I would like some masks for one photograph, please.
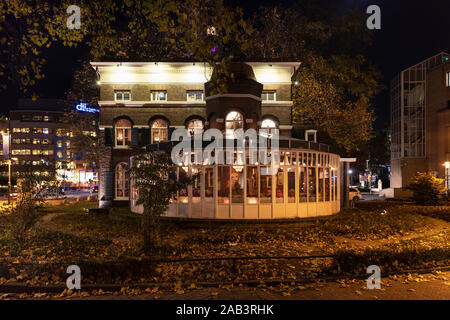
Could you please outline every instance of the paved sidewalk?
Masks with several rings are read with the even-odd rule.
[[[171,300],[450,300],[450,271],[446,272],[438,272],[433,274],[396,276],[381,280],[381,290],[367,290],[366,280],[349,280],[338,282],[323,283],[282,288],[278,287],[272,288],[253,288],[239,287],[227,289],[221,288],[205,288],[183,291],[178,293],[171,291],[158,291],[154,293],[144,293],[139,294],[132,290],[128,291],[111,293],[103,293],[99,295],[91,294],[80,298],[79,294],[67,297],[60,297],[60,299],[107,300],[152,300],[156,299]],[[11,299],[23,298],[28,299],[54,299],[55,295],[20,296],[19,294],[0,294],[0,298]]]

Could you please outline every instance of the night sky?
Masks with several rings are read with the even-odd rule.
[[[375,4],[380,6],[382,17],[382,29],[373,31],[375,35],[373,48],[370,59],[379,67],[384,77],[382,82],[387,87],[379,95],[374,102],[377,119],[375,127],[382,127],[389,119],[389,81],[397,73],[402,70],[442,51],[450,48],[450,0],[444,0],[325,0],[321,0],[332,4],[336,13],[340,13],[353,6],[357,7],[364,13],[369,5]],[[71,48],[55,47],[46,53],[48,64],[46,71],[47,78],[40,82],[38,92],[41,97],[52,98],[62,98],[70,86],[73,72],[86,53],[82,48],[75,49]],[[238,4],[247,12],[251,12],[257,8],[259,4],[272,5],[287,5],[293,1],[269,1],[239,1]],[[14,98],[10,96],[2,103],[2,111],[4,112],[14,107]]]

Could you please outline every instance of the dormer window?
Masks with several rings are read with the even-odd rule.
[[[131,95],[130,91],[115,91],[115,101],[130,101],[131,99]]]
[[[276,91],[263,91],[261,97],[263,102],[264,101],[276,101]]]
[[[151,91],[150,97],[151,101],[167,101],[167,92],[165,91]]]

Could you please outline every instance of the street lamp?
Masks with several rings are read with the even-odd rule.
[[[446,161],[443,165],[445,168],[445,185],[447,189],[450,189],[450,161]]]

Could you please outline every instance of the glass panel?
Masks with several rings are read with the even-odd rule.
[[[284,184],[284,170],[283,168],[279,168],[277,173],[276,176],[276,194],[275,192],[276,198],[276,202],[279,203],[284,203],[284,192],[283,188]]]
[[[324,189],[323,191],[324,183],[323,185],[324,179],[324,170],[323,168],[319,168],[318,171],[318,201],[324,201]]]
[[[271,203],[272,201],[272,176],[270,175],[265,175],[261,174],[260,177],[260,203]],[[267,169],[266,172],[270,170],[271,169]]]
[[[302,202],[306,202],[307,200],[307,187],[306,172],[306,168],[304,167],[299,167],[299,201]]]
[[[194,180],[192,187],[192,195],[193,203],[198,203],[200,202],[201,194],[201,176],[200,176]],[[202,172],[197,168],[192,168],[192,175],[195,175]]]
[[[124,129],[125,145],[130,145],[131,143],[131,129]]]
[[[123,145],[123,129],[116,129],[116,144],[119,145]]]
[[[314,168],[308,168],[308,185],[309,183],[308,192],[309,193],[308,195],[309,197],[308,202],[316,202],[316,169]]]
[[[129,181],[127,171],[129,166],[125,163],[121,163],[117,165],[116,170],[116,196],[119,197],[128,197],[129,195]]]
[[[257,177],[258,168],[255,166],[248,166],[247,169],[247,203],[250,204],[257,204],[258,202],[258,175]]]
[[[177,183],[177,169],[178,168],[174,167],[170,169],[168,176],[168,184],[173,185]],[[174,197],[170,199],[170,201],[171,203],[175,201],[175,195]]]
[[[179,167],[179,182],[181,186],[181,188],[179,192],[179,203],[188,203],[188,187],[187,183],[188,177],[187,171],[188,173],[188,167]]]
[[[213,168],[205,168],[205,174],[204,178],[205,184],[205,198],[211,198],[214,196],[213,179]]]
[[[288,177],[287,175],[288,182],[287,180],[288,186],[288,203],[295,203],[295,169],[293,168],[288,168]]]
[[[218,186],[218,203],[220,203],[229,204],[230,196],[230,167],[226,166],[218,166],[218,178],[217,182]]]
[[[293,165],[297,165],[297,153],[295,152],[293,154],[292,152],[291,158],[291,162],[292,160],[291,164]]]
[[[331,201],[330,194],[330,168],[326,168],[325,171],[325,181],[324,179],[325,185],[325,201]]]
[[[232,184],[231,183],[232,189],[232,202],[235,203],[243,203],[244,191],[244,170],[243,172],[244,167],[242,166],[233,166],[232,169],[232,180],[231,178]]]

